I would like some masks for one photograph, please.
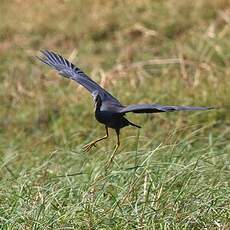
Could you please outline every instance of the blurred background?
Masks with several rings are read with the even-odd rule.
[[[56,144],[67,142],[70,137],[74,145],[82,143],[85,137],[98,125],[95,121],[92,111],[93,105],[91,98],[87,92],[74,83],[61,78],[55,73],[37,61],[34,56],[39,55],[39,50],[46,49],[55,51],[70,59],[94,79],[120,99],[124,104],[135,103],[156,103],[182,105],[215,106],[223,108],[229,108],[230,95],[229,75],[230,45],[229,41],[230,29],[229,1],[220,0],[210,1],[203,0],[194,2],[180,1],[104,1],[56,0],[35,2],[15,0],[16,1],[1,1],[0,49],[1,61],[0,65],[1,77],[0,87],[1,107],[1,142],[27,148],[34,148],[34,144],[47,141],[44,147],[53,149]],[[132,119],[144,126],[143,136],[156,139],[160,130],[160,139],[164,138],[172,129],[198,125],[203,126],[215,124],[218,128],[217,132],[223,133],[228,130],[229,114],[224,110],[201,113],[183,113],[157,116],[156,120],[152,121],[155,116],[141,116],[135,115]],[[126,131],[129,135],[135,132],[131,128]]]
[[[229,112],[230,104],[230,0],[204,0],[194,1],[172,0],[162,1],[140,0],[119,0],[115,1],[97,0],[54,0],[44,1],[14,0],[10,1],[2,0],[0,8],[0,149],[1,168],[0,177],[5,179],[20,175],[34,174],[30,171],[48,161],[49,167],[37,171],[40,177],[32,180],[42,184],[50,174],[54,175],[78,170],[82,162],[92,162],[87,167],[93,167],[92,161],[102,161],[105,151],[111,152],[116,142],[112,132],[109,140],[100,144],[89,154],[82,154],[81,146],[97,136],[104,135],[104,128],[94,120],[92,97],[82,88],[73,82],[62,78],[37,60],[34,56],[39,55],[39,50],[47,49],[57,52],[70,60],[125,104],[134,103],[157,103],[175,105],[215,106],[222,109],[206,112],[161,114],[153,115],[128,115],[129,119],[143,127],[139,132],[133,128],[127,128],[121,131],[121,154],[136,150],[137,142],[143,152],[150,151],[161,143],[166,146],[181,144],[182,139],[185,147],[194,150],[208,147],[213,148],[217,155],[209,160],[224,168],[229,162],[230,120]],[[46,160],[57,151],[59,155],[51,162]],[[155,158],[161,161],[167,159],[167,154],[162,155]],[[4,181],[6,190],[11,184]],[[190,156],[201,157],[193,152]]]

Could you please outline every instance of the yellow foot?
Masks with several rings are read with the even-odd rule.
[[[107,162],[106,164],[106,168],[107,170],[110,166],[112,162],[113,163],[114,158],[116,153],[119,146],[120,145],[116,145],[116,146],[110,158]]]
[[[96,143],[94,142],[92,142],[82,147],[83,151],[85,152],[89,151],[92,147],[96,147]]]
[[[113,157],[109,157],[111,158],[106,162],[105,167],[106,170],[110,168],[111,164],[113,161]]]

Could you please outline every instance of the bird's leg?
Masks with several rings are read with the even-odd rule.
[[[83,147],[84,152],[85,151],[89,151],[93,146],[96,147],[96,143],[102,140],[107,139],[109,135],[108,132],[108,128],[109,127],[105,126],[106,131],[106,135],[103,137],[95,140],[84,146]]]
[[[120,130],[118,129],[116,129],[117,141],[117,143],[113,152],[112,155],[107,163],[107,169],[109,167],[112,162],[117,151],[120,145],[120,140],[119,136],[120,134]]]

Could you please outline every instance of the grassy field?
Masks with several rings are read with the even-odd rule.
[[[139,0],[110,1],[102,0],[54,0],[44,1],[14,0],[10,1],[2,0],[0,8],[0,178],[0,229],[177,229],[230,229],[230,30],[230,2],[222,0],[204,0],[194,1],[172,0],[163,1]],[[83,153],[82,146],[96,137],[104,135],[104,127],[95,121],[91,96],[85,90],[74,83],[60,77],[56,73],[40,63],[34,58],[43,48],[58,52],[71,60],[125,104],[134,103],[157,103],[179,105],[218,106],[219,110],[200,112],[186,112],[151,115],[127,115],[130,120],[142,126],[141,130],[129,127],[121,131],[121,146],[110,169],[105,171],[105,163],[110,157],[116,141],[114,132],[110,130],[110,139],[100,143],[91,152]]]

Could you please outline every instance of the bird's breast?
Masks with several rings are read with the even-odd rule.
[[[109,111],[97,111],[95,112],[95,116],[97,120],[97,121],[101,122],[99,123],[107,124],[113,120],[114,113],[113,113]]]
[[[97,111],[95,112],[95,116],[97,120],[97,121],[107,126],[108,127],[116,129],[117,128],[121,128],[128,125],[127,124],[126,119],[121,115],[117,113],[109,111]]]

